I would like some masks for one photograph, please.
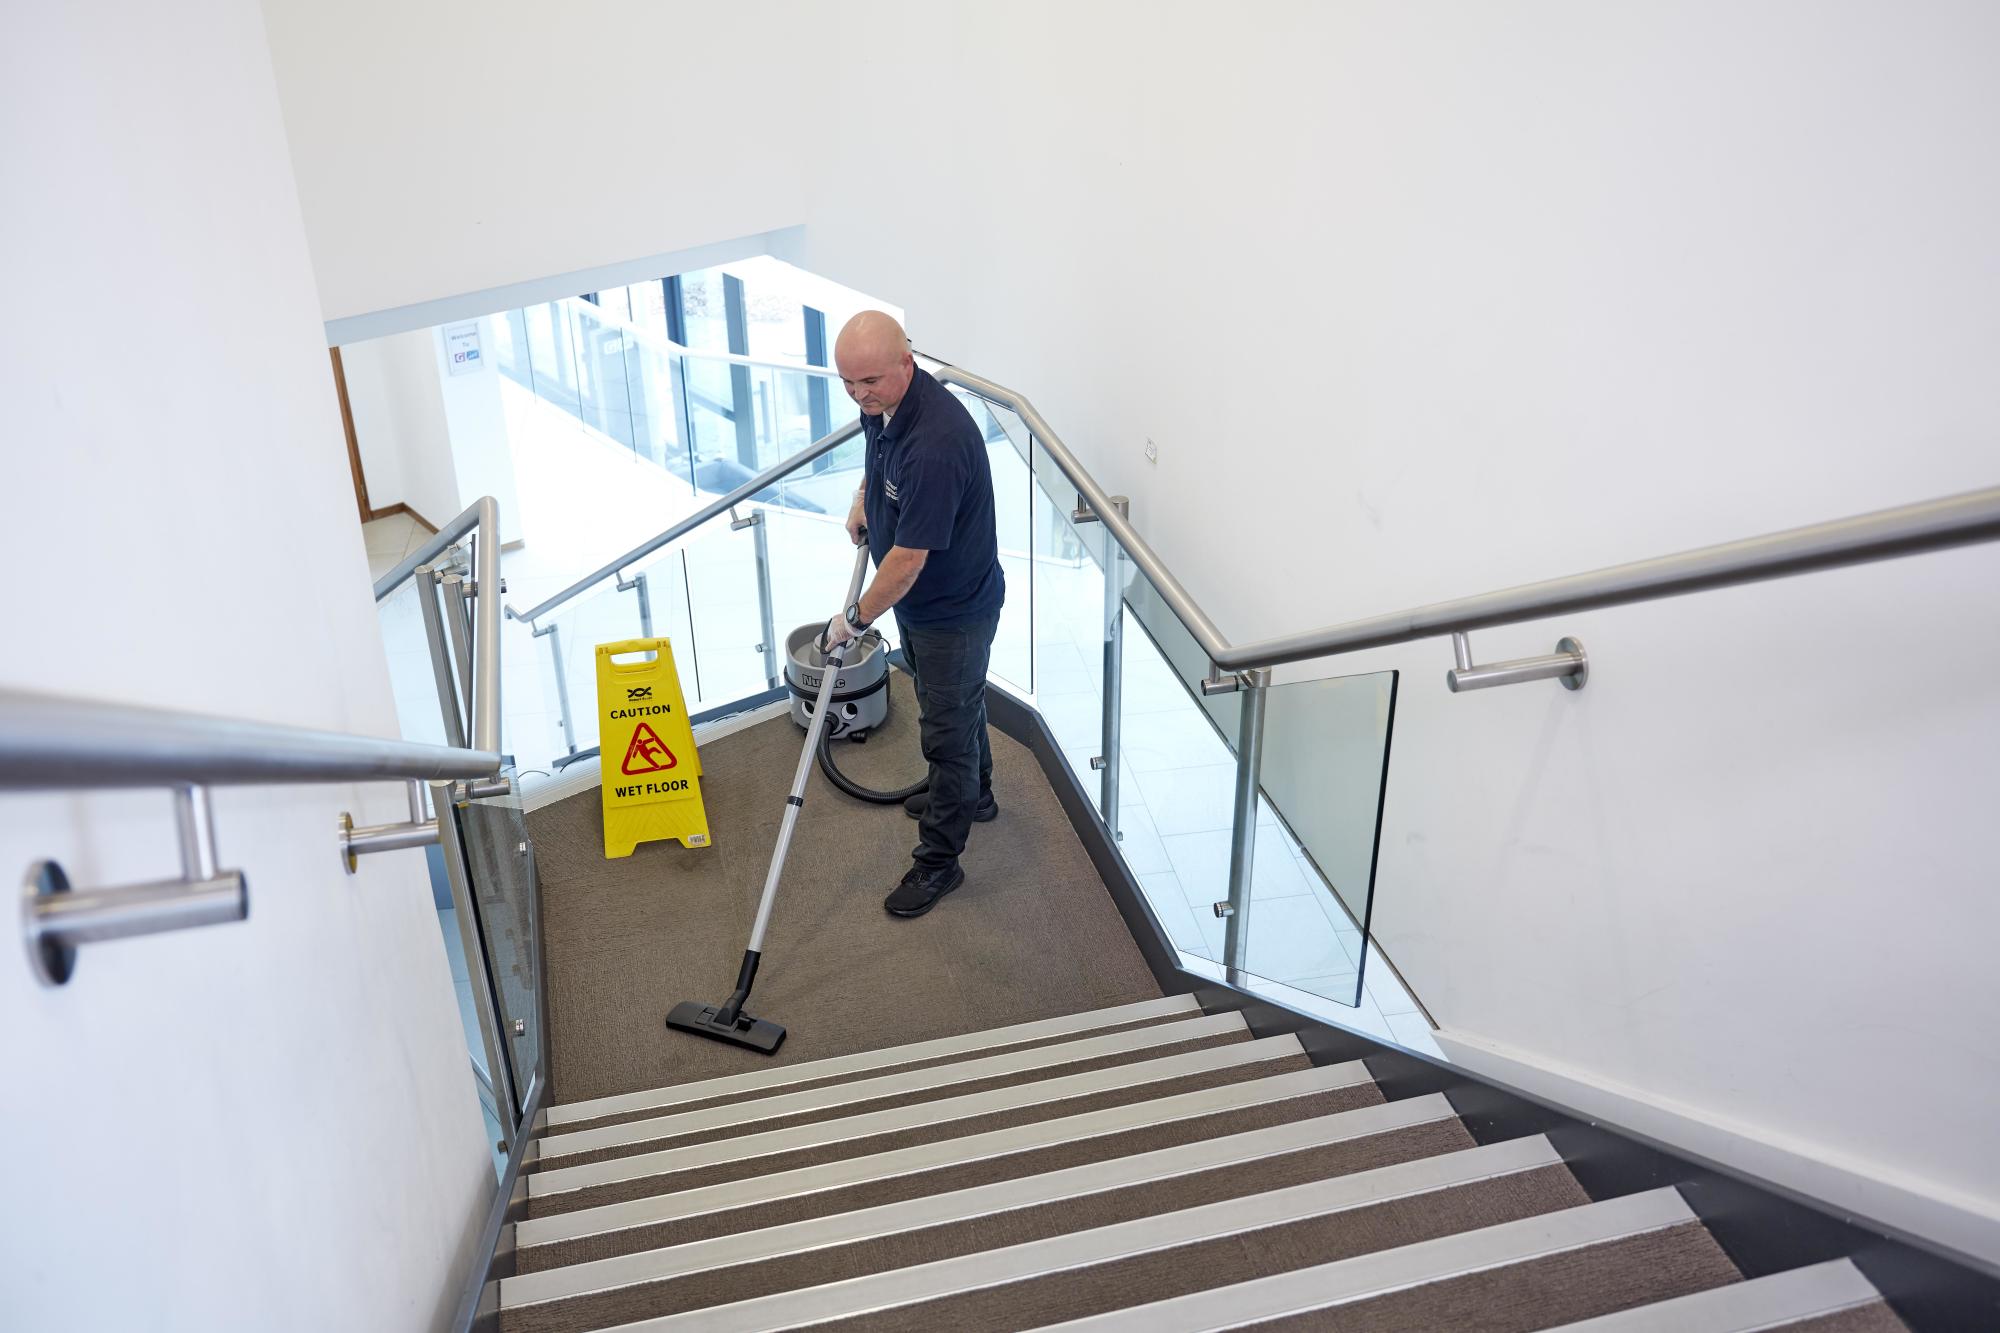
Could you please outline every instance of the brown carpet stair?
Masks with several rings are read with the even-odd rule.
[[[1155,1000],[554,1107],[527,1180],[527,1215],[515,1228],[514,1274],[499,1282],[499,1327],[512,1333],[597,1329],[1200,1329],[1215,1328],[1716,1330],[1787,1329],[1864,1333],[1903,1327],[1859,1271],[1844,1261],[1746,1281],[1673,1188],[1593,1202],[1544,1136],[1478,1143],[1441,1093],[1387,1100],[1361,1061],[1314,1067],[1294,1036],[1254,1038],[1237,1014],[1206,1015],[1188,998]]]

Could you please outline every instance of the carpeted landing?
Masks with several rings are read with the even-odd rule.
[[[748,937],[805,733],[783,716],[702,746],[703,791],[714,845],[693,851],[672,843],[642,844],[630,858],[606,860],[596,788],[528,815],[540,876],[554,1102],[569,1102],[1052,1017],[1156,997],[1158,988],[1030,751],[993,730],[997,821],[974,825],[963,863],[967,882],[920,919],[891,918],[881,901],[909,866],[918,828],[899,806],[867,805],[840,792],[814,767],[794,837],[748,1013],[787,1026],[786,1044],[771,1058],[665,1028],[664,1015],[678,1001],[721,1002],[730,992]],[[902,785],[922,775],[914,694],[899,671],[889,723],[865,744],[838,743],[841,770],[871,787]]]

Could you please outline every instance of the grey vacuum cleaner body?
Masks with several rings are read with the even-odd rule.
[[[880,636],[872,632],[863,636],[850,650],[851,659],[840,664],[828,705],[830,726],[837,737],[861,737],[884,723],[889,715],[889,656]],[[786,639],[786,680],[791,692],[791,717],[802,728],[809,728],[823,684],[826,658],[818,650],[818,639],[826,626],[818,622],[794,629]]]

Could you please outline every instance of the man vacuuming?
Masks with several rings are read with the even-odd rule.
[[[828,644],[854,638],[892,609],[919,703],[921,750],[929,766],[929,791],[905,802],[920,828],[911,868],[884,901],[889,914],[918,917],[965,880],[959,861],[973,823],[997,817],[984,693],[988,662],[1006,589],[998,555],[992,480],[983,435],[964,406],[931,375],[915,366],[902,326],[885,313],[869,310],[848,321],[835,343],[835,361],[847,392],[860,408],[866,444],[865,479],[848,516],[847,530],[858,546],[865,533],[877,574],[857,600],[828,622]]]

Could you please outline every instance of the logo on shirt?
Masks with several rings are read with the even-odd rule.
[[[886,498],[892,501],[899,501],[899,495],[898,490],[894,482],[885,477],[883,485]]]

